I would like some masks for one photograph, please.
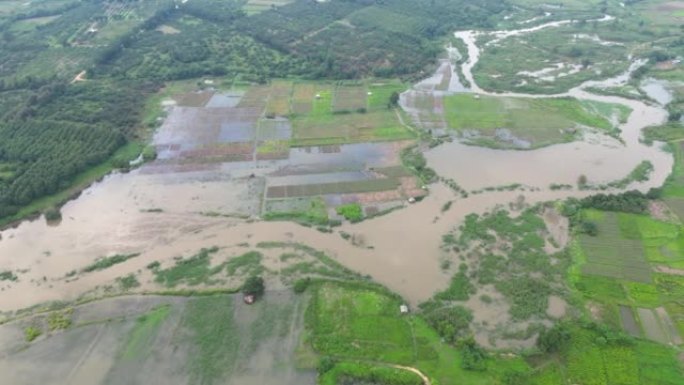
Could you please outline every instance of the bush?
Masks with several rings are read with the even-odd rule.
[[[569,343],[571,335],[570,331],[566,324],[560,323],[549,329],[545,329],[540,332],[537,342],[537,345],[542,352],[549,353],[557,352],[564,349]]]
[[[338,214],[343,216],[343,217],[351,222],[360,222],[363,218],[363,212],[361,206],[357,203],[350,204],[339,206],[336,210]]]
[[[37,338],[42,334],[42,332],[39,328],[32,326],[30,326],[25,329],[25,338],[27,342],[31,342]]]
[[[143,151],[142,156],[143,154],[143,159],[146,161],[151,161],[156,159],[157,157],[157,152],[155,147],[153,146],[147,146]]]
[[[482,371],[486,369],[486,362],[487,356],[486,351],[475,342],[472,337],[467,339],[463,342],[461,351],[462,355],[462,361],[461,365],[463,369],[469,370]]]
[[[319,375],[321,375],[328,372],[333,369],[336,363],[336,361],[332,358],[328,356],[327,356],[320,358],[318,365],[318,371]]]
[[[444,340],[450,343],[455,343],[459,337],[465,334],[469,329],[469,325],[473,318],[472,314],[470,310],[462,306],[444,307],[443,303],[435,302],[429,302],[421,306],[425,312],[425,319],[437,332]]]
[[[461,268],[459,272],[452,277],[449,288],[435,295],[435,298],[441,300],[446,300],[465,301],[469,299],[471,295],[475,293],[476,289],[471,283],[466,274],[466,269]]]
[[[140,286],[141,284],[133,273],[130,274],[123,277],[118,277],[116,280],[120,286],[121,290],[126,291]]]
[[[658,195],[657,191],[652,193],[644,194],[638,191],[634,190],[619,194],[613,194],[609,195],[603,194],[592,195],[581,200],[580,203],[582,208],[591,208],[608,211],[617,211],[640,214],[647,213],[649,197]]]
[[[19,279],[18,278],[12,271],[6,270],[8,271],[4,271],[0,272],[0,281],[11,281],[15,282]]]
[[[590,236],[597,236],[598,234],[598,227],[596,223],[595,222],[587,221],[582,221],[580,227],[580,232],[586,234]]]
[[[245,282],[242,287],[242,292],[247,295],[252,295],[258,298],[264,295],[265,289],[264,281],[262,277],[258,276],[250,276]]]
[[[57,208],[51,208],[47,210],[46,210],[44,215],[45,215],[46,220],[51,222],[54,221],[58,221],[62,219],[61,211]]]
[[[297,280],[294,284],[293,289],[295,293],[300,294],[306,291],[311,282],[311,280],[309,277]]]
[[[123,157],[115,157],[117,158],[113,159],[111,163],[114,168],[126,170],[130,168],[130,161]]]
[[[51,331],[63,329],[66,329],[71,326],[72,321],[71,316],[73,312],[73,308],[70,308],[63,311],[57,311],[50,314],[47,319],[48,325],[48,329]]]

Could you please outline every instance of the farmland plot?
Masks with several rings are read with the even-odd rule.
[[[335,90],[333,97],[333,111],[337,113],[344,112],[353,112],[367,109],[367,91],[365,87],[357,86],[338,86]]]
[[[53,332],[30,343],[25,342],[21,327],[28,321],[0,326],[0,338],[4,343],[1,349],[5,358],[0,363],[5,379],[16,385],[34,384],[41,379],[50,384],[183,384],[192,383],[215,384],[222,383],[255,384],[315,384],[315,372],[295,370],[294,354],[303,324],[304,299],[285,292],[273,292],[252,307],[243,304],[240,296],[218,296],[194,298],[176,297],[124,297],[96,302],[78,307],[74,311],[71,327],[66,330]]]
[[[580,237],[582,245],[587,255],[587,263],[581,268],[584,274],[601,276],[647,283],[651,281],[650,266],[645,262],[643,247],[639,240],[625,239],[620,230],[617,213],[605,213],[604,219],[597,224],[599,229],[599,236],[595,237],[585,236]]]

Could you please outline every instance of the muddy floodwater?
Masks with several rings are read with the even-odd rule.
[[[259,219],[265,184],[309,183],[306,174],[315,175],[323,170],[338,172],[337,177],[356,181],[364,178],[358,169],[388,165],[397,160],[397,144],[362,144],[330,151],[318,148],[293,150],[289,159],[266,162],[248,161],[194,165],[148,165],[127,174],[114,174],[86,189],[79,198],[68,203],[62,209],[63,221],[57,226],[48,226],[43,219],[28,221],[0,233],[0,271],[11,270],[18,275],[18,282],[0,281],[0,311],[14,310],[53,300],[72,300],[84,293],[124,275],[142,270],[152,261],[171,261],[175,256],[192,254],[204,247],[225,247],[269,241],[299,242],[324,251],[347,267],[372,277],[415,304],[432,296],[434,292],[447,286],[451,275],[440,268],[442,235],[459,225],[467,214],[485,212],[497,206],[524,199],[528,204],[591,194],[577,189],[551,191],[550,184],[575,185],[580,175],[585,175],[591,183],[600,184],[625,178],[641,161],[648,160],[655,166],[649,180],[627,186],[643,190],[662,185],[672,168],[673,160],[657,143],[649,147],[639,141],[642,128],[665,121],[666,113],[661,107],[615,97],[597,96],[583,90],[590,82],[565,94],[579,98],[623,104],[633,110],[626,124],[621,125],[621,140],[592,134],[580,142],[560,144],[530,151],[495,150],[465,145],[457,142],[446,143],[426,152],[427,163],[442,176],[453,179],[467,191],[519,183],[527,187],[524,191],[496,191],[474,194],[464,199],[442,184],[428,185],[430,193],[423,201],[357,224],[345,224],[330,234],[287,222],[266,222]],[[464,90],[451,64],[444,62],[435,77],[423,83],[412,91],[437,95]],[[71,280],[63,279],[69,272],[83,268],[100,256],[140,252],[138,257],[121,264]],[[468,46],[469,59],[462,67],[463,77],[471,83],[470,92],[486,94],[474,81],[472,71],[480,55],[476,42],[477,30],[456,33]],[[161,139],[170,141],[162,157],[172,159],[184,150],[190,156],[206,156],[171,143],[179,134],[169,130]],[[558,26],[568,22],[557,22],[517,31],[494,32],[496,39]],[[216,101],[218,108],[232,108],[233,102],[227,97]],[[221,130],[211,134],[229,143],[234,139]],[[356,244],[342,238],[340,231],[355,235]],[[561,314],[561,304],[553,303],[551,312]],[[449,211],[441,212],[447,201],[454,201]],[[603,83],[619,83],[624,76]],[[243,110],[246,118],[252,119],[251,111]],[[290,170],[293,161],[298,164],[298,170]],[[252,152],[238,153],[251,159]],[[445,83],[442,90],[435,89],[439,83]],[[543,97],[532,95],[510,95],[524,97]],[[150,283],[143,283],[142,290],[149,288]],[[241,150],[227,146],[232,151]]]

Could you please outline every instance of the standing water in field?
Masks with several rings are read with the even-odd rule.
[[[227,248],[269,241],[298,242],[321,250],[353,270],[369,275],[414,304],[425,300],[448,285],[452,274],[440,267],[444,253],[440,248],[442,236],[453,229],[470,213],[482,213],[520,199],[520,191],[498,191],[472,195],[466,199],[459,198],[448,188],[440,184],[430,186],[431,193],[421,202],[391,213],[356,224],[345,224],[339,229],[364,241],[356,244],[342,238],[338,232],[324,233],[289,222],[267,222],[255,220],[262,206],[264,175],[271,171],[267,162],[248,161],[237,164],[215,163],[156,167],[152,164],[127,174],[114,174],[85,190],[81,196],[62,207],[63,222],[57,227],[48,227],[43,220],[27,221],[0,234],[0,271],[14,271],[20,276],[16,282],[1,281],[0,310],[17,309],[52,300],[73,300],[83,293],[115,282],[116,278],[144,269],[151,262],[173,263],[174,257],[196,253],[200,248],[215,246]],[[633,109],[629,119],[621,127],[621,141],[598,135],[581,142],[567,143],[530,151],[507,151],[468,146],[455,142],[443,144],[425,153],[429,164],[441,175],[452,179],[467,190],[517,183],[535,188],[523,192],[526,203],[585,196],[593,192],[572,190],[550,191],[551,183],[575,185],[580,174],[597,184],[624,178],[641,161],[648,160],[655,166],[649,180],[627,186],[643,190],[661,185],[671,170],[673,158],[654,145],[650,147],[638,142],[642,128],[665,121],[666,113],[662,108],[623,98],[599,96],[583,91],[585,86],[619,81],[612,79],[604,82],[589,82],[560,96],[622,104]],[[420,83],[413,90],[402,95],[401,103],[410,115],[423,109],[413,107],[429,102],[433,109],[419,116],[425,128],[446,130],[441,99],[444,94],[456,91],[452,62],[442,62],[436,77]],[[138,257],[104,270],[68,279],[70,272],[81,269],[100,256],[140,252]],[[472,70],[479,57],[475,30],[455,34],[466,42],[470,57],[461,68],[474,93],[487,94],[473,81]],[[318,166],[324,154],[300,149],[292,154],[303,163],[310,159]],[[364,157],[370,145],[357,145],[339,150],[340,156]],[[566,22],[557,22],[519,31],[503,31],[496,34],[498,38],[561,25]],[[357,177],[347,165],[334,171],[350,178]],[[141,289],[156,289],[153,279],[141,280]],[[215,103],[224,106],[229,100],[216,99]],[[522,97],[550,97],[533,95],[510,95]],[[450,209],[443,211],[445,203],[452,202]]]
[[[470,146],[457,142],[446,143],[425,153],[429,163],[440,175],[453,179],[467,190],[508,185],[515,183],[543,189],[555,184],[575,185],[582,174],[593,184],[607,183],[624,178],[643,161],[650,161],[655,167],[647,182],[633,183],[628,187],[644,191],[662,185],[669,174],[673,163],[672,157],[660,149],[658,144],[648,146],[640,142],[641,130],[646,127],[661,124],[668,114],[661,108],[648,105],[642,102],[618,97],[600,96],[583,90],[587,87],[609,87],[626,82],[630,76],[643,62],[635,62],[626,73],[607,80],[587,82],[565,93],[557,95],[533,95],[510,93],[493,93],[482,90],[475,81],[472,72],[480,56],[480,49],[475,42],[479,31],[462,31],[454,33],[456,37],[462,39],[468,48],[469,58],[462,68],[465,77],[471,84],[471,90],[477,94],[526,98],[547,98],[569,96],[579,99],[625,105],[633,110],[626,123],[619,126],[621,142],[603,135],[586,135],[584,141],[554,145],[530,151],[500,150]],[[490,33],[498,39],[562,25],[570,21],[558,21],[527,29],[512,31],[498,31]],[[607,17],[600,20],[611,20]]]
[[[672,94],[666,87],[666,82],[657,80],[652,78],[648,78],[641,83],[640,87],[648,96],[650,98],[656,101],[660,104],[664,106],[672,102],[673,98]]]

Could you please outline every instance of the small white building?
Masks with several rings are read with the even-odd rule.
[[[407,305],[406,304],[402,304],[401,306],[400,304],[400,314],[407,314],[409,313],[409,309]]]

